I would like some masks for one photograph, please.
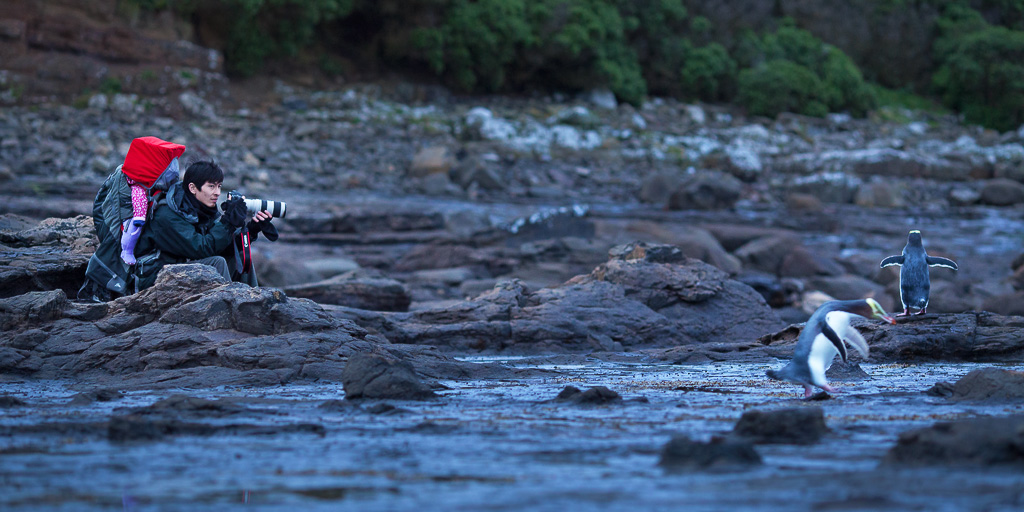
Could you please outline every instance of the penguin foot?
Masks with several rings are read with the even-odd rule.
[[[918,316],[927,314],[926,313],[926,308],[922,308],[917,314]]]
[[[813,393],[813,386],[803,385],[804,389],[804,397],[807,398],[811,397]]]
[[[831,393],[837,393],[838,391],[834,388],[826,384],[826,385],[819,386],[825,391]]]
[[[900,317],[909,316],[911,315],[910,310],[909,308],[905,307],[904,312],[896,314],[896,315],[893,316]]]

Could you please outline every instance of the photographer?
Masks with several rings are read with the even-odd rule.
[[[277,230],[271,223],[272,215],[266,211],[257,212],[249,221],[246,206],[242,198],[232,198],[222,204],[223,216],[216,209],[224,176],[222,169],[212,161],[193,162],[186,170],[182,181],[171,186],[165,197],[156,204],[151,221],[139,240],[136,251],[138,261],[136,273],[140,290],[153,284],[160,269],[169,264],[192,262],[210,265],[227,279],[257,286],[258,282],[248,254],[248,245],[262,232],[271,241],[277,240]]]

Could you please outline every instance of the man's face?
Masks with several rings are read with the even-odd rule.
[[[215,207],[221,193],[221,183],[207,182],[200,188],[196,188],[195,183],[189,183],[189,191],[193,193],[198,201],[208,207]]]

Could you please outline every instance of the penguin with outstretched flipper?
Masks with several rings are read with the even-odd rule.
[[[767,376],[776,380],[783,380],[803,385],[806,398],[812,395],[813,385],[831,393],[837,391],[827,384],[825,373],[838,353],[845,363],[849,357],[844,341],[854,347],[863,357],[867,357],[869,349],[864,337],[849,324],[853,316],[872,317],[879,318],[893,324],[895,320],[887,314],[877,301],[870,299],[842,301],[830,301],[821,305],[807,321],[798,338],[792,361],[780,370],[767,370]]]
[[[929,266],[936,266],[957,270],[958,266],[955,262],[947,258],[928,256],[923,246],[923,242],[920,230],[909,231],[907,243],[901,255],[887,257],[881,261],[880,268],[895,265],[900,265],[900,294],[904,312],[896,316],[909,316],[911,308],[920,310],[918,314],[925,314],[929,301],[930,287]]]

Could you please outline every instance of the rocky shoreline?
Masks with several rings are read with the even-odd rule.
[[[28,511],[41,500],[84,509],[122,499],[144,508],[166,502],[185,511],[214,503],[235,505],[237,488],[259,488],[268,508],[358,506],[365,511],[422,505],[435,494],[471,510],[486,501],[463,484],[495,497],[496,509],[522,509],[525,495],[542,509],[574,503],[602,508],[583,488],[643,488],[642,505],[656,509],[679,501],[680,484],[706,509],[851,508],[999,509],[1019,502],[1019,456],[1003,456],[1018,440],[1024,340],[1021,240],[1024,235],[1024,133],[996,134],[909,112],[902,122],[786,116],[773,120],[743,118],[724,108],[654,101],[640,109],[608,103],[606,94],[574,99],[471,99],[434,94],[430,105],[400,102],[399,88],[357,87],[339,93],[309,93],[280,86],[268,105],[227,112],[197,96],[177,98],[188,107],[181,118],[149,117],[139,97],[96,97],[85,110],[56,106],[0,110],[0,407],[0,479],[18,484],[3,508]],[[216,158],[244,193],[290,203],[278,242],[253,246],[263,288],[227,283],[199,266],[170,266],[151,289],[103,304],[75,300],[93,248],[91,196],[135,136],[155,135],[189,145],[188,158]],[[961,270],[934,269],[929,313],[892,324],[858,323],[871,348],[870,358],[832,367],[830,377],[843,393],[800,401],[793,386],[768,381],[763,372],[789,358],[801,324],[824,299],[874,297],[889,311],[899,310],[898,270],[877,268],[881,258],[899,252],[909,229],[922,229],[930,253],[956,259]],[[132,489],[53,495],[46,484],[70,485],[52,466],[58,454]],[[171,494],[95,461],[123,457],[125,465],[159,471],[152,459],[183,470],[169,477]],[[830,458],[828,492],[793,498],[781,482],[813,479]],[[232,452],[241,462],[226,469],[227,484],[194,463]],[[807,437],[786,438],[793,424],[810,425]],[[934,482],[920,492],[905,490],[909,480]],[[566,467],[580,476],[575,484],[561,478]],[[184,460],[171,452],[185,438]]]

